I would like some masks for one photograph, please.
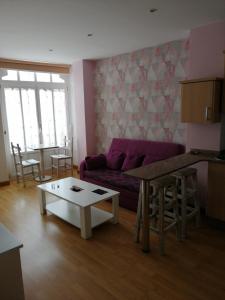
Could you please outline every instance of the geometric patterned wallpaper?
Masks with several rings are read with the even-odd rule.
[[[97,137],[98,153],[107,150],[113,137],[122,137],[160,141],[177,142],[183,144],[185,143],[185,125],[180,122],[180,86],[179,81],[186,78],[189,42],[188,40],[180,40],[171,42],[155,47],[145,49],[97,61],[94,80],[96,96],[95,100],[96,106],[96,133]]]

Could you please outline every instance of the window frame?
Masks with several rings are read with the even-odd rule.
[[[28,71],[30,70],[18,70],[12,69],[17,72],[17,80],[2,80],[2,76],[5,76],[5,72],[9,69],[0,69],[0,76],[1,98],[1,102],[0,104],[3,123],[6,133],[6,141],[10,149],[11,149],[10,145],[8,125],[7,118],[5,98],[4,91],[5,88],[18,88],[21,95],[21,89],[34,89],[36,102],[36,107],[37,119],[39,134],[39,141],[41,144],[43,140],[42,137],[42,127],[41,116],[40,99],[39,90],[42,89],[47,90],[51,90],[53,96],[54,89],[63,89],[65,93],[65,103],[66,121],[67,133],[70,134],[70,127],[71,121],[70,112],[69,89],[68,82],[69,84],[69,78],[68,74],[55,73],[53,74],[58,74],[63,78],[65,82],[36,82],[36,72],[41,73],[38,71],[30,71],[34,73],[35,81],[19,81],[20,76],[18,71]],[[29,148],[26,144],[25,130],[23,127],[24,142],[25,148],[22,153],[26,153],[35,152]],[[54,122],[54,138],[56,141],[56,132],[55,119]],[[48,73],[52,74],[53,72],[40,72],[42,73]],[[22,111],[23,124],[24,122],[23,112]],[[55,115],[54,107],[53,109],[53,114]]]

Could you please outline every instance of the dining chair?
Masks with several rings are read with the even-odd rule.
[[[56,169],[57,175],[58,178],[59,176],[60,169],[66,172],[68,170],[72,171],[71,172],[71,176],[73,176],[73,137],[69,138],[68,139],[65,135],[64,141],[64,145],[57,150],[57,154],[50,155],[51,160],[51,164],[52,176],[53,176],[54,169]]]
[[[11,146],[16,174],[17,183],[21,182],[20,181],[20,178],[22,178],[23,185],[25,188],[25,176],[32,175],[33,179],[35,179],[35,177],[39,177],[40,183],[41,181],[40,162],[34,159],[31,159],[23,160],[23,158],[19,144],[14,145],[11,141]],[[38,174],[36,176],[35,173],[37,173]]]

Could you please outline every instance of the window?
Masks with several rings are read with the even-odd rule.
[[[18,80],[17,77],[17,71],[11,70],[7,70],[6,73],[7,71],[7,76],[5,73],[2,77],[2,80]]]
[[[36,75],[38,83],[39,82],[50,82],[50,74],[48,73],[41,73],[37,72]]]
[[[2,83],[8,131],[9,142],[19,143],[23,151],[29,151],[29,147],[41,143],[50,145],[55,143],[60,145],[63,143],[64,137],[68,135],[67,124],[67,105],[66,82],[65,77],[62,77],[58,74],[24,71],[7,70],[7,73],[2,71]]]
[[[4,90],[5,94],[5,101],[7,117],[8,124],[8,128],[10,141],[20,144],[23,149],[24,147],[24,138],[23,123],[22,114],[17,112],[21,112],[21,108],[20,95],[19,89],[15,88],[7,88]]]
[[[19,70],[19,75],[20,81],[34,81],[34,72],[20,71]]]

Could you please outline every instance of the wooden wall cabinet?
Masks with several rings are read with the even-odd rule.
[[[220,121],[221,103],[221,97],[222,85],[223,79],[217,78],[208,78],[204,79],[194,80],[181,81],[181,122],[198,123],[211,123]]]
[[[207,216],[221,221],[225,221],[225,162],[209,162],[208,167],[208,190],[207,211]]]

